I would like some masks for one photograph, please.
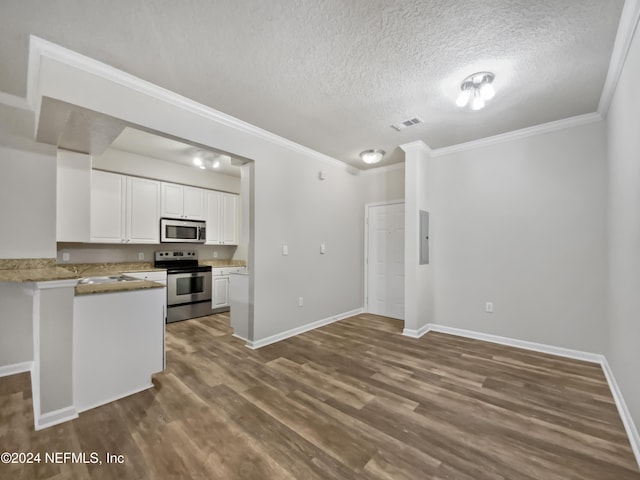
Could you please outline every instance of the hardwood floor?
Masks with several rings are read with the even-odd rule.
[[[418,340],[401,336],[402,322],[371,315],[360,315],[255,351],[245,348],[242,341],[232,337],[226,314],[167,325],[167,370],[154,378],[155,388],[86,412],[76,420],[41,431],[34,432],[29,373],[0,378],[0,452],[41,452],[43,463],[0,465],[0,479],[158,479],[181,478],[204,479],[430,479],[479,480],[489,479],[530,480],[640,479],[639,471],[601,369],[596,365],[433,332]],[[44,453],[51,452],[96,452],[104,464],[44,463]],[[105,462],[106,452],[124,456],[123,464]]]

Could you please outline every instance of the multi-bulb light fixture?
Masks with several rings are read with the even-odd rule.
[[[495,94],[495,90],[492,84],[495,76],[492,72],[479,72],[471,75],[464,79],[461,85],[461,91],[455,104],[460,107],[465,107],[471,99],[471,109],[476,110],[482,109],[485,105],[485,102],[493,98]]]
[[[220,168],[221,164],[219,158],[222,158],[222,155],[218,155],[211,152],[206,152],[201,150],[197,150],[194,154],[192,160],[194,165],[204,170],[207,165],[214,169]]]

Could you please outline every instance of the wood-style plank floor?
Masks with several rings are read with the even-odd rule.
[[[602,371],[597,365],[432,332],[417,340],[401,336],[402,322],[371,315],[356,316],[255,351],[245,348],[242,341],[232,337],[227,314],[222,314],[168,325],[167,330],[167,370],[154,378],[155,388],[81,414],[79,419],[38,432],[34,431],[29,373],[0,378],[0,452],[97,452],[103,465],[65,463],[61,464],[0,465],[1,479],[290,479],[303,480],[324,479],[583,480],[640,480],[640,474]],[[124,464],[104,463],[105,453],[124,455]]]

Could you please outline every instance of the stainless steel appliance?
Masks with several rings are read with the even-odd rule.
[[[206,239],[206,221],[184,220],[168,218],[160,218],[160,239],[162,243],[204,243]]]
[[[198,266],[198,254],[194,251],[155,251],[154,267],[167,269],[167,323],[203,316],[211,314],[212,302],[211,266]]]

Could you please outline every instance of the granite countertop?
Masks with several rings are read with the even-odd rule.
[[[210,260],[200,260],[199,265],[210,266],[213,268],[236,267],[234,266],[242,267],[246,267],[246,260],[224,260],[212,259]]]
[[[87,277],[110,275],[117,275],[128,272],[165,271],[154,267],[152,262],[133,262],[89,264],[57,264],[55,259],[0,259],[0,282],[25,283],[79,279]],[[81,295],[164,287],[164,285],[151,281],[142,280],[129,282],[120,282],[108,284],[89,284],[76,286],[76,294]],[[214,260],[201,260],[200,264],[217,268],[235,266],[246,266],[246,262],[241,260]]]
[[[98,284],[80,284],[75,287],[75,295],[86,295],[130,291],[155,288],[164,288],[164,285],[151,281],[142,280],[138,281],[122,282]]]

